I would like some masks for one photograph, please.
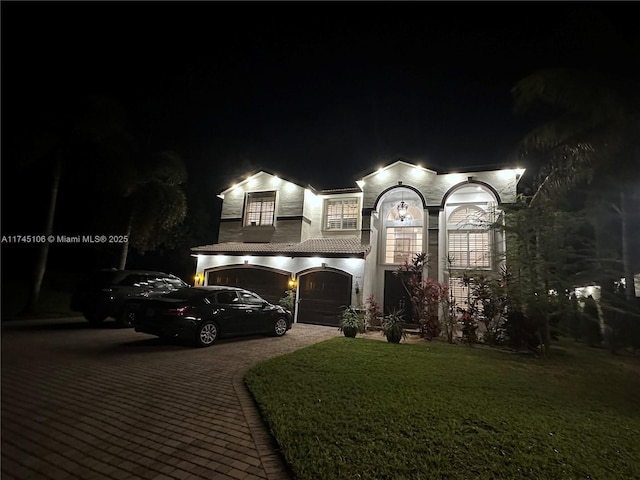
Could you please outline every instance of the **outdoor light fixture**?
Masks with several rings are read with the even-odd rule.
[[[408,212],[408,206],[402,199],[401,201],[397,206],[398,215],[401,221],[404,221],[407,216]]]

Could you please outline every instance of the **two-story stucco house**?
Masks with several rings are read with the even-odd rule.
[[[429,252],[430,260],[426,275],[441,282],[448,282],[455,289],[462,288],[455,278],[463,271],[473,269],[497,270],[504,258],[505,240],[501,231],[487,228],[487,222],[501,218],[501,205],[515,201],[517,186],[523,170],[513,168],[456,173],[441,173],[400,160],[358,178],[353,187],[336,190],[318,190],[289,181],[264,171],[258,172],[218,195],[223,199],[218,239],[219,243],[191,248],[197,258],[196,277],[199,284],[237,285],[257,292],[270,301],[277,302],[291,285],[296,288],[298,301],[294,314],[297,322],[338,325],[342,308],[347,305],[363,305],[370,294],[387,310],[407,306],[408,299],[394,271],[417,252]],[[462,298],[466,292],[458,291],[455,298]]]

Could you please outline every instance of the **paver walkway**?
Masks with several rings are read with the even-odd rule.
[[[1,434],[1,476],[3,480],[128,479],[175,480],[196,479],[285,480],[290,478],[242,380],[247,369],[259,362],[340,335],[337,328],[298,324],[282,338],[256,337],[221,341],[211,348],[199,349],[168,342],[128,329],[120,329],[107,322],[102,328],[93,329],[81,318],[6,322],[2,323]]]

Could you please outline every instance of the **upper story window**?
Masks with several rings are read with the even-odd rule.
[[[489,213],[477,207],[465,206],[454,211],[448,220],[448,256],[452,268],[459,269],[491,268],[491,250],[489,224]]]
[[[384,242],[384,254],[382,261],[388,264],[399,264],[412,259],[414,255],[423,251],[423,211],[420,207],[419,200],[409,197],[405,203],[404,196],[396,198],[403,193],[401,192],[388,200],[383,208],[387,212],[385,221],[384,236],[381,240]],[[403,192],[409,196],[410,192]]]
[[[325,219],[325,228],[328,230],[352,230],[357,228],[358,222],[358,198],[346,198],[344,199],[332,199],[326,201]]]
[[[410,262],[415,254],[419,253],[423,250],[422,227],[387,227],[385,242],[386,246],[385,251],[385,263],[391,264],[398,263]]]
[[[275,208],[276,192],[252,192],[247,194],[244,225],[253,225],[258,226],[263,225],[273,225],[275,217]]]

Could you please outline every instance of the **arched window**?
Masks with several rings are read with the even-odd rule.
[[[385,219],[385,238],[384,263],[391,264],[403,263],[412,259],[415,254],[423,251],[423,210],[414,204],[418,202],[401,200],[400,202],[394,201],[388,205],[388,212]]]
[[[491,269],[491,249],[489,228],[490,224],[490,213],[475,206],[461,206],[452,212],[447,221],[448,239],[448,258],[451,269]]]

